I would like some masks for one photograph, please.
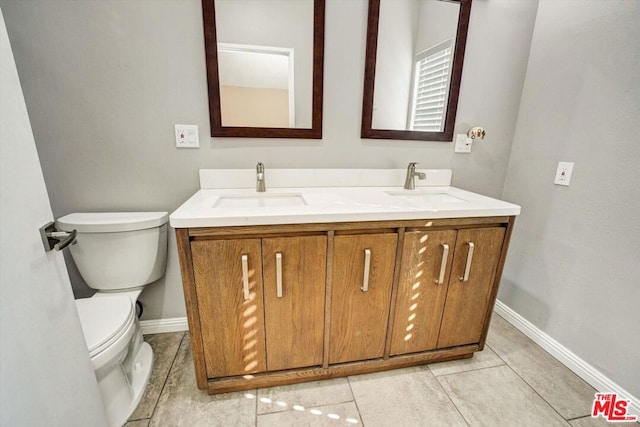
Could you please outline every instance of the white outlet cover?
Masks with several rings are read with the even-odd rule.
[[[455,147],[455,152],[458,153],[470,153],[471,151],[472,139],[470,138],[465,134],[456,134]]]
[[[558,185],[569,186],[574,165],[574,162],[559,162],[558,165],[557,170],[555,175],[554,184]]]
[[[175,124],[175,130],[176,146],[179,148],[199,148],[199,140],[198,125],[183,125]]]

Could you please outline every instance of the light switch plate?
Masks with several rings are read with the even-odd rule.
[[[455,152],[458,153],[470,153],[471,151],[472,139],[470,138],[465,134],[457,134],[456,136],[455,147]]]
[[[176,146],[179,148],[199,148],[199,142],[198,125],[183,125],[175,124],[175,130]]]
[[[574,162],[559,162],[554,181],[554,184],[559,185],[569,186],[574,165]]]

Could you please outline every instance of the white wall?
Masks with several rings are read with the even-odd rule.
[[[0,10],[0,131],[0,216],[2,223],[0,234],[0,425],[25,427],[54,426],[105,426],[106,422],[96,380],[78,318],[64,261],[59,252],[45,252],[37,229],[53,219],[20,84],[4,22],[2,10]]]
[[[324,107],[323,140],[208,138],[208,108],[201,4],[200,0],[109,0],[82,2],[71,0],[0,1],[7,21],[55,217],[75,211],[126,210],[173,210],[198,189],[198,168],[254,168],[257,161],[263,161],[268,168],[298,167],[403,168],[412,160],[427,168],[452,168],[454,185],[493,196],[501,196],[517,114],[537,2],[504,0],[479,1],[473,2],[456,128],[456,132],[466,132],[471,126],[482,125],[488,130],[487,139],[474,144],[472,155],[454,154],[452,143],[360,139],[367,11],[367,0],[326,0]],[[143,292],[146,319],[178,317],[186,314],[173,234],[170,241],[167,277]],[[174,123],[192,123],[200,126],[201,149],[175,149]],[[86,290],[72,263],[68,263],[75,292],[81,294]]]
[[[414,50],[418,11],[416,0],[381,0],[379,12],[378,37],[376,59],[372,123],[372,129],[396,129],[403,130],[407,129],[407,119],[410,101],[413,74]]]
[[[516,132],[503,197],[522,206],[522,214],[517,220],[498,298],[631,393],[640,397],[640,258],[640,144],[637,137],[640,114],[640,1],[540,0]],[[553,179],[558,161],[574,161],[575,165],[570,187],[554,186]]]
[[[455,39],[457,32],[457,27],[460,8],[459,4],[447,2],[428,0],[419,0],[418,21],[420,23],[416,37],[415,49],[414,56],[448,39]]]

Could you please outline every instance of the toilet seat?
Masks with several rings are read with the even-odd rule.
[[[135,311],[130,298],[126,296],[115,296],[100,298],[89,298],[76,300],[76,304],[87,346],[91,359],[93,359],[111,346],[130,330],[135,318]]]

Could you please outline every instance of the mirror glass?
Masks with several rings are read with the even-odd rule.
[[[367,138],[442,140],[452,141],[455,119],[470,6],[470,1],[412,0],[370,0],[362,135]]]
[[[276,127],[296,127],[295,108],[294,49],[224,43],[218,42],[218,62],[220,89],[221,122],[223,126]],[[310,109],[307,113],[310,124]]]
[[[282,137],[293,138],[321,138],[322,100],[322,79],[324,12],[324,0],[203,0],[203,13],[205,21],[205,38],[212,136]]]

